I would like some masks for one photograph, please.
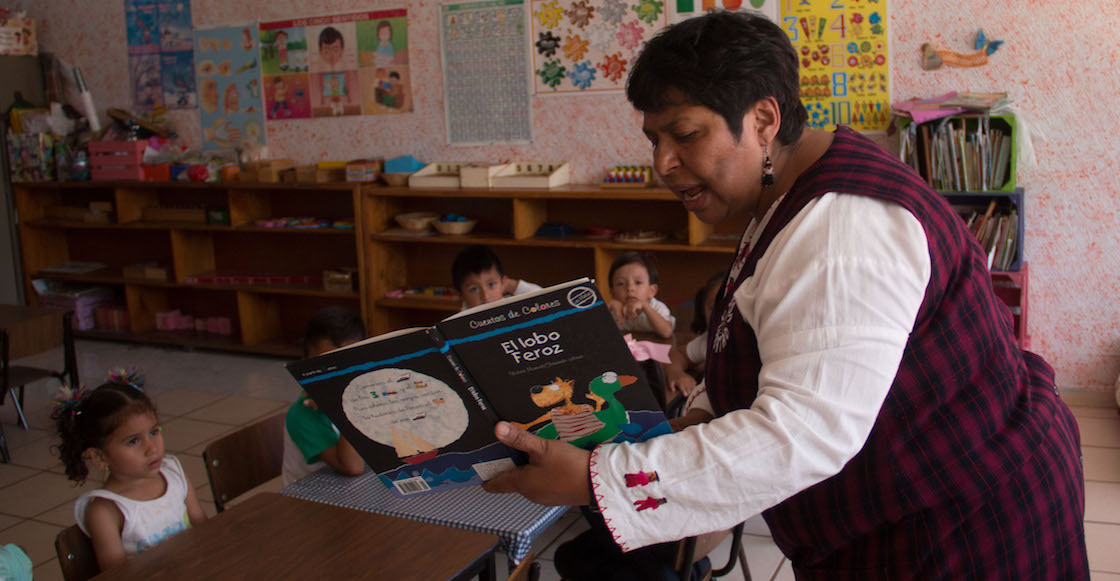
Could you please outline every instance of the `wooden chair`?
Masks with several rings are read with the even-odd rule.
[[[719,546],[730,533],[732,542],[727,564],[723,568],[715,569],[714,560],[708,574],[704,579],[716,578],[725,576],[735,569],[737,562],[741,562],[744,581],[751,581],[750,573],[742,543],[742,536],[745,523],[740,523],[728,531],[707,534],[688,538],[680,541],[676,566],[676,570],[681,581],[694,581],[692,577],[692,565],[699,558],[710,555]]]
[[[72,386],[78,385],[78,375],[72,323],[72,312],[66,312],[63,317],[63,367],[61,371],[24,366],[10,365],[10,338],[6,329],[0,329],[0,406],[9,394],[17,413],[19,423],[24,429],[28,429],[28,424],[23,410],[25,386],[37,380],[53,377]],[[0,427],[0,459],[4,463],[10,462],[10,455],[2,427]]]
[[[537,561],[535,553],[529,553],[521,562],[510,574],[507,581],[539,581],[541,573],[541,564]]]
[[[100,570],[91,540],[83,533],[79,526],[75,524],[63,530],[56,536],[55,543],[56,553],[65,581],[85,581],[99,574]]]
[[[285,413],[280,413],[237,431],[207,445],[204,450],[203,457],[217,512],[222,512],[229,501],[259,485],[281,475],[283,459],[283,436]]]

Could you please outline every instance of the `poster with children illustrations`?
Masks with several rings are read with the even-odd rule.
[[[486,1],[441,5],[440,25],[442,65],[444,73],[446,124],[449,144],[456,145],[503,143],[528,143],[532,138],[529,66],[526,50],[526,5],[523,0],[486,0]]]
[[[407,11],[403,9],[386,10],[301,18],[259,24],[262,83],[266,116],[270,120],[351,115],[396,113],[412,111],[411,87],[408,60]]]
[[[144,109],[162,106],[169,108],[194,108],[197,104],[197,99],[194,70],[191,14],[189,0],[124,0],[130,79],[134,106]]]
[[[248,25],[199,30],[195,35],[196,71],[200,95],[199,106],[204,150],[247,148],[265,144],[263,104],[260,76],[257,25]]]
[[[832,130],[838,123],[863,131],[885,130],[890,122],[890,92],[887,23],[887,2],[876,0],[861,2],[854,0],[781,0],[781,26],[786,30],[800,58],[801,96],[809,115],[809,127]]]
[[[533,0],[531,17],[533,54],[534,88],[536,94],[617,92],[623,90],[630,67],[644,43],[667,24],[665,0]]]

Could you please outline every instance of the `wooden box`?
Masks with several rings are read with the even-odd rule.
[[[195,223],[203,224],[206,223],[206,211],[202,208],[177,208],[155,207],[146,207],[141,210],[142,220],[146,222],[172,222]]]
[[[239,181],[255,181],[271,183],[279,183],[281,180],[281,173],[286,170],[295,166],[294,161],[290,159],[273,159],[271,160],[265,160],[253,161],[245,163],[239,176]]]
[[[427,165],[423,168],[409,176],[409,187],[415,188],[436,187],[458,188],[460,184],[460,178],[461,168],[469,164],[457,162],[435,162]]]
[[[153,280],[167,281],[169,277],[168,267],[152,262],[154,263],[141,263],[130,265],[123,267],[122,272],[123,276],[127,278],[135,278]]]
[[[568,184],[570,180],[570,165],[566,162],[514,162],[509,164],[497,173],[491,180],[493,188],[535,188],[548,189]]]
[[[313,184],[318,183],[342,182],[347,180],[347,175],[345,165],[341,168],[325,168],[318,165],[306,165],[295,167],[296,182]]]
[[[508,164],[494,164],[472,163],[460,167],[460,186],[464,188],[489,188],[492,184],[492,179],[495,175],[508,166]]]
[[[141,164],[143,152],[146,146],[146,141],[97,141],[88,143],[89,159],[92,180],[144,180],[144,174]]]
[[[353,267],[341,267],[337,268],[327,269],[323,271],[323,287],[325,291],[332,292],[349,293],[358,291],[358,277],[357,268]]]

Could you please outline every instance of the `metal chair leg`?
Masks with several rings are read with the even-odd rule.
[[[0,458],[4,464],[10,463],[10,455],[2,425],[0,425]]]
[[[23,388],[21,386],[19,395],[17,395],[14,388],[10,388],[9,391],[10,396],[18,415],[19,421],[19,425],[25,430],[29,429],[27,421],[23,411],[22,400],[23,400],[22,393]]]

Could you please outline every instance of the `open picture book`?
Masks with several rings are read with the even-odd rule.
[[[401,497],[480,483],[525,461],[524,455],[499,443],[492,432],[497,420],[508,420],[543,437],[558,439],[586,448],[605,442],[636,442],[671,431],[641,368],[630,351],[592,279],[583,278],[463,311],[429,327],[409,328],[374,337],[316,357],[286,364],[291,374],[390,489]]]

